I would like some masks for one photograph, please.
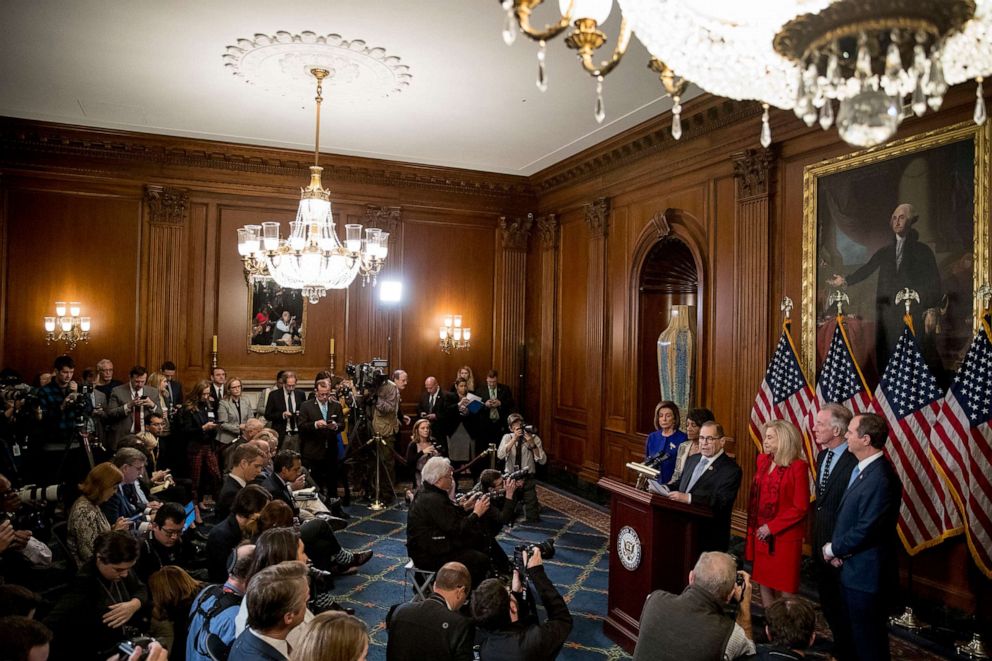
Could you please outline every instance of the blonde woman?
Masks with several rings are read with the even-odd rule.
[[[99,534],[113,530],[128,530],[130,521],[120,516],[112,525],[99,507],[112,497],[123,480],[123,473],[112,462],[104,462],[91,469],[82,483],[78,484],[81,494],[72,505],[67,522],[67,544],[69,552],[76,564],[81,567],[92,557],[95,540]]]
[[[798,591],[804,524],[809,502],[809,476],[808,465],[803,456],[802,441],[798,429],[787,421],[775,420],[764,424],[763,453],[757,457],[757,470],[752,484],[748,509],[748,524],[745,552],[746,559],[753,561],[752,581],[759,584],[762,604],[767,609],[779,596],[792,596]]]
[[[327,611],[312,619],[308,633],[300,646],[293,649],[289,661],[366,661],[370,642],[366,625],[356,617],[340,611]]]

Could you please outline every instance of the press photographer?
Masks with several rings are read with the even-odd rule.
[[[511,568],[509,559],[496,539],[504,527],[513,523],[515,516],[515,511],[522,493],[523,479],[512,479],[493,469],[487,469],[481,472],[479,483],[474,487],[473,491],[488,495],[490,499],[490,509],[479,519],[489,543],[489,553],[495,571],[500,575],[510,576]]]
[[[547,456],[543,449],[541,440],[532,425],[525,425],[522,415],[515,413],[508,416],[509,433],[504,435],[497,451],[498,458],[506,460],[505,470],[510,473],[520,470],[526,473],[523,481],[522,494],[526,522],[540,522],[540,506],[537,496],[535,482],[536,466],[546,464]]]
[[[185,526],[187,514],[183,506],[177,503],[164,503],[157,510],[147,532],[140,535],[141,550],[139,560],[134,570],[138,577],[146,584],[150,575],[167,565],[176,565],[191,571],[194,564],[194,546],[184,538]]]
[[[476,621],[476,651],[478,660],[499,659],[543,660],[556,658],[572,628],[572,619],[565,601],[546,574],[543,565],[541,548],[534,546],[521,552],[527,572],[526,578],[515,570],[511,591],[499,579],[486,579],[473,593],[471,599],[472,614]],[[524,599],[524,587],[528,580],[532,582],[547,613],[547,619],[540,624],[533,599]]]
[[[93,411],[90,398],[82,395],[76,382],[72,380],[75,364],[71,356],[58,356],[53,363],[53,378],[48,384],[37,391],[41,414],[41,426],[36,433],[43,441],[30,443],[31,465],[29,472],[36,481],[51,481],[54,476],[56,481],[75,484],[85,476],[91,465],[87,458],[82,445],[79,430],[85,429],[86,419]]]

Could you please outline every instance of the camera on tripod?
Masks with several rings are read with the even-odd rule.
[[[346,372],[353,382],[355,387],[361,394],[365,394],[375,392],[380,386],[386,382],[388,378],[386,372],[388,365],[388,361],[380,358],[375,358],[367,363],[361,363],[357,365],[350,363],[346,365]]]

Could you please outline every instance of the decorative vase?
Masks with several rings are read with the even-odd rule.
[[[657,346],[659,377],[661,399],[675,402],[683,413],[688,409],[692,392],[694,341],[689,323],[690,305],[674,305],[671,309],[671,320],[669,326],[659,335]]]

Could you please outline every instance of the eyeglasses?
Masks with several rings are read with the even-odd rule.
[[[160,531],[165,537],[172,539],[177,538],[181,535],[182,529],[174,529],[170,530],[170,529],[161,528]]]
[[[722,439],[722,436],[700,436],[698,440],[701,442],[715,442]]]

